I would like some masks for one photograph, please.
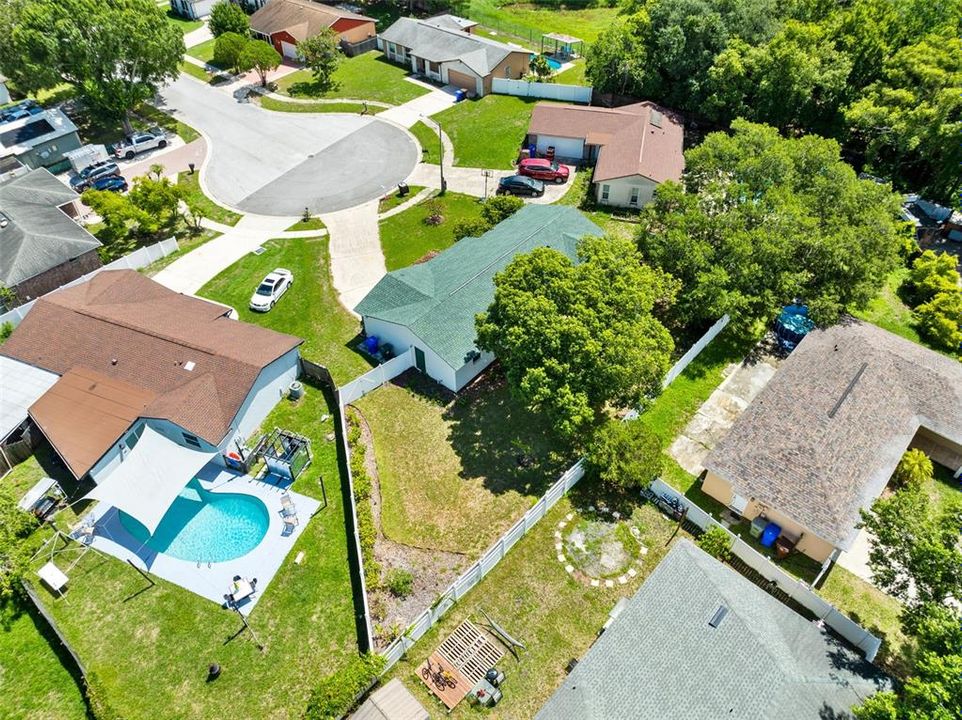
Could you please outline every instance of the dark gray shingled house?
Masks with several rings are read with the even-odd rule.
[[[536,716],[536,720],[821,720],[849,720],[849,709],[873,693],[889,688],[889,679],[840,640],[798,614],[730,568],[714,559],[685,539],[676,544]]]
[[[98,251],[102,244],[76,222],[78,195],[41,167],[0,184],[0,283],[16,293],[18,305],[40,296],[101,267]]]
[[[851,549],[858,532],[859,510],[871,505],[881,494],[906,448],[917,447],[954,472],[962,471],[962,363],[867,323],[852,320],[808,335],[708,456],[703,491],[749,520],[761,514],[779,524],[800,551],[821,562],[840,551]]]

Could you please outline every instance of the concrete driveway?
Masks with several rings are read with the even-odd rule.
[[[211,87],[184,75],[161,92],[163,107],[205,135],[210,143],[210,158],[201,175],[207,189],[219,202],[244,212],[277,216],[298,216],[307,208],[314,214],[338,211],[380,196],[409,175],[417,163],[419,150],[414,140],[397,126],[369,117],[332,113],[310,114],[266,111],[252,102],[241,102],[231,94]]]

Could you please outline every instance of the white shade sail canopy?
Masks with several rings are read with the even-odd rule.
[[[128,452],[121,463],[101,482],[86,497],[104,502],[135,518],[152,534],[176,497],[201,468],[211,460],[216,453],[189,448],[175,443],[147,425],[133,449]]]
[[[58,375],[5,356],[0,356],[0,439],[4,439],[28,418],[28,408],[48,390],[59,379]]]

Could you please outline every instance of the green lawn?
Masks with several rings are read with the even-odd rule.
[[[184,35],[203,26],[203,22],[199,20],[195,20],[178,15],[172,9],[168,9],[166,14],[169,22],[180,30]]]
[[[582,9],[562,9],[553,5],[540,6],[536,3],[513,3],[508,0],[471,0],[468,16],[498,31],[499,35],[506,33],[516,35],[533,47],[539,47],[542,33],[554,32],[568,34],[582,39],[589,43],[593,42],[603,30],[613,23],[618,13],[617,7],[594,7]],[[503,42],[512,39],[500,37]]]
[[[465,100],[433,116],[450,138],[454,147],[455,165],[462,166],[501,169],[511,169],[517,158],[526,134],[532,110],[537,99],[497,95],[488,95],[476,100]]]
[[[869,302],[865,309],[855,312],[856,316],[903,337],[917,343],[924,344],[914,327],[912,309],[903,303],[898,294],[898,290],[901,284],[908,278],[909,270],[903,267],[896,270],[888,276],[878,296]]]
[[[394,270],[413,264],[430,252],[442,250],[454,244],[453,229],[459,220],[478,218],[481,212],[481,206],[477,199],[470,196],[449,192],[444,197],[431,198],[380,222],[380,233],[381,245],[385,255],[387,270]],[[442,203],[444,221],[439,225],[429,225],[425,222],[434,203]]]
[[[410,200],[425,188],[422,186],[413,185],[408,187],[408,193],[402,197],[397,190],[379,201],[378,213],[382,214]]]
[[[329,506],[314,515],[248,619],[267,650],[260,653],[234,613],[161,579],[152,588],[131,565],[95,552],[88,552],[70,574],[70,588],[62,600],[37,588],[67,638],[78,651],[103,699],[125,720],[164,718],[300,718],[311,688],[319,677],[338,668],[356,651],[354,608],[347,556],[347,537],[335,444],[324,439],[333,429],[333,420],[319,421],[332,412],[321,390],[309,385],[305,397],[295,405],[285,400],[265,419],[264,428],[280,426],[302,433],[312,439],[313,464],[293,485],[295,491],[320,499],[318,475],[325,478]],[[224,672],[215,683],[206,683],[207,665],[217,661]],[[296,566],[293,561],[298,551],[305,552],[304,562]],[[70,556],[61,556],[61,566]]]
[[[589,649],[618,599],[632,595],[669,549],[665,547],[676,527],[649,505],[637,508],[634,513],[646,530],[641,539],[650,550],[639,569],[638,576],[612,589],[593,588],[569,576],[556,558],[553,534],[559,521],[575,509],[568,497],[561,499],[528,535],[520,540],[500,564],[450,610],[437,626],[424,636],[384,678],[385,682],[394,677],[401,679],[435,718],[446,717],[445,709],[420,679],[416,669],[465,618],[477,623],[486,623],[482,609],[527,647],[520,652],[520,662],[507,652],[499,665],[506,674],[502,700],[496,706],[481,713],[466,702],[460,703],[449,716],[455,719],[484,717],[493,720],[510,720],[533,717],[564,679],[566,666],[571,659],[582,657]],[[578,485],[574,491],[592,495],[593,489]]]
[[[417,121],[409,130],[416,138],[422,149],[422,162],[434,164],[440,164],[440,146],[437,131],[434,127],[430,127],[422,121]]]
[[[66,653],[62,651],[56,638],[36,611],[28,603],[15,600],[0,609],[0,716],[9,720],[89,720],[81,687],[64,666],[71,661]]]
[[[574,459],[559,453],[559,446],[544,419],[527,411],[511,398],[505,382],[497,376],[454,399],[441,387],[413,371],[403,377],[406,385],[388,384],[355,402],[371,427],[382,494],[382,525],[387,538],[415,546],[479,555],[533,503]],[[534,458],[530,467],[518,467],[517,456],[521,451]]]
[[[212,64],[214,51],[215,39],[211,39],[187,49],[187,54],[208,64]]]
[[[328,238],[273,240],[265,243],[266,252],[259,255],[249,254],[202,287],[198,294],[234,307],[240,315],[240,319],[294,335],[306,340],[301,349],[302,356],[328,367],[338,384],[342,384],[367,371],[370,366],[360,355],[349,348],[360,331],[359,322],[340,305],[331,282],[328,255]],[[279,266],[293,271],[295,284],[269,313],[253,313],[247,307],[252,292],[267,273]]]
[[[214,202],[203,193],[199,183],[199,172],[181,172],[178,176],[178,185],[188,193],[188,200],[198,206],[205,217],[216,222],[232,226],[237,224],[242,216],[224,208]]]
[[[554,76],[553,81],[559,84],[584,85],[588,84],[585,77],[585,61],[582,59],[575,61],[574,66],[563,71]]]
[[[399,105],[429,92],[425,88],[404,79],[409,73],[408,69],[385,60],[381,52],[375,50],[352,58],[343,58],[333,76],[335,88],[324,93],[316,89],[310,70],[300,70],[277,80],[277,89],[279,93],[295,96],[321,97],[330,99],[341,98],[376,101]]]
[[[327,228],[319,217],[310,217],[308,220],[302,219],[287,228],[287,231],[300,231],[321,230]]]
[[[359,103],[343,102],[325,103],[315,102],[311,103],[297,102],[291,102],[265,96],[260,98],[260,104],[264,109],[281,112],[308,113],[341,113],[360,114],[365,111],[364,105]],[[386,109],[382,107],[368,106],[366,110],[368,114],[376,114]]]
[[[951,470],[939,464],[934,464],[934,478],[926,483],[924,488],[932,500],[933,504],[939,509],[946,509],[950,503],[957,503],[962,502],[962,480],[954,478]]]

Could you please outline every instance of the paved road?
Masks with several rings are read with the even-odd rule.
[[[245,212],[277,216],[298,216],[307,207],[313,213],[331,213],[378,197],[409,175],[418,160],[419,149],[411,137],[394,125],[368,117],[333,113],[319,114],[283,113],[264,110],[253,103],[240,102],[231,95],[184,75],[162,91],[164,107],[206,135],[210,142],[210,160],[201,175],[210,193],[222,203]]]

